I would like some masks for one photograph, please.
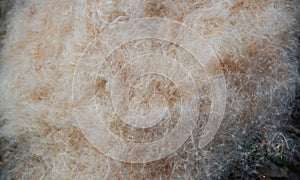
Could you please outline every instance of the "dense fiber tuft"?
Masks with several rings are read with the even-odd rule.
[[[154,179],[177,178],[196,179],[208,177],[213,178],[244,178],[249,176],[260,177],[273,177],[261,168],[265,159],[282,163],[288,162],[296,164],[300,161],[293,162],[293,157],[299,155],[299,145],[294,144],[299,136],[288,136],[280,128],[283,124],[287,124],[290,119],[294,104],[296,86],[299,81],[297,56],[299,43],[297,37],[299,29],[296,10],[300,8],[294,1],[276,0],[229,0],[225,1],[209,0],[164,1],[136,0],[121,1],[49,0],[43,1],[35,0],[17,1],[10,15],[1,55],[0,88],[0,97],[1,179],[9,178],[26,179],[106,179]],[[210,44],[216,53],[226,79],[227,93],[226,109],[223,122],[215,138],[209,145],[202,149],[196,147],[197,132],[181,147],[173,154],[161,160],[142,164],[123,163],[106,157],[94,148],[82,134],[75,120],[74,111],[88,104],[87,94],[95,91],[85,87],[90,87],[87,79],[82,79],[83,93],[73,101],[71,97],[74,71],[83,51],[89,56],[95,55],[94,48],[87,45],[95,39],[105,36],[108,26],[140,17],[155,17],[168,18],[183,23],[197,32]],[[105,89],[106,80],[97,79],[96,90]],[[179,53],[179,47],[172,45],[164,45],[164,48],[175,48],[174,53]],[[95,64],[89,63],[84,72],[89,73]],[[161,46],[153,43],[153,49]],[[125,48],[135,48],[129,44]],[[94,114],[84,114],[89,117]],[[169,99],[170,103],[175,99]],[[288,178],[289,174],[283,177]]]

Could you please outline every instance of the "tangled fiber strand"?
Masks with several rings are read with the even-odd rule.
[[[296,177],[299,170],[299,131],[296,126],[287,126],[291,120],[297,125],[299,110],[295,105],[297,85],[299,89],[298,61],[297,57],[299,42],[299,27],[297,17],[299,6],[295,1],[274,0],[224,1],[175,1],[167,0],[158,2],[146,0],[138,1],[89,1],[53,0],[49,1],[27,0],[17,2],[10,14],[1,52],[0,97],[1,179],[51,179],[108,179],[183,179],[197,179],[202,178],[225,179],[255,177],[286,178]],[[111,159],[105,156],[92,146],[82,133],[76,121],[74,110],[87,106],[90,102],[88,95],[94,92],[91,81],[83,76],[81,84],[74,84],[83,88],[75,99],[71,98],[74,73],[77,64],[82,58],[82,52],[92,58],[97,57],[96,44],[89,45],[91,41],[105,36],[105,32],[116,24],[143,17],[157,17],[175,20],[195,30],[211,45],[218,58],[226,81],[227,95],[226,107],[223,121],[213,141],[204,148],[199,148],[197,143],[201,129],[196,130],[186,142],[172,154],[157,161],[131,164]],[[94,68],[95,63],[87,63],[82,69],[87,75]],[[174,53],[180,54],[180,48],[175,45],[162,44],[164,48],[175,48]],[[99,81],[98,88],[106,89],[105,81]],[[275,174],[265,167],[271,167],[282,174]],[[128,46],[130,53],[136,45]],[[152,48],[157,50],[156,44],[151,42]],[[82,116],[93,117],[92,112]],[[99,44],[106,44],[105,40]]]

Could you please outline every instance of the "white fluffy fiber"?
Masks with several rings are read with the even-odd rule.
[[[295,84],[298,80],[296,55],[297,41],[295,35],[297,27],[295,12],[295,2],[282,0],[212,0],[160,1],[130,0],[126,1],[84,0],[44,0],[25,0],[16,3],[9,21],[8,29],[1,55],[0,98],[1,127],[0,136],[5,140],[2,167],[2,177],[33,179],[135,179],[147,178],[152,179],[181,177],[185,178],[213,176],[225,168],[227,163],[235,157],[240,137],[251,132],[253,126],[264,132],[266,127],[275,125],[288,117],[291,112],[290,105],[295,93]],[[228,92],[227,106],[221,130],[210,145],[202,150],[189,149],[188,142],[171,157],[155,162],[144,164],[135,164],[123,163],[107,158],[90,145],[79,129],[72,110],[86,104],[83,93],[74,106],[71,98],[73,73],[77,62],[84,48],[94,39],[102,35],[101,30],[114,23],[145,16],[165,17],[181,22],[192,28],[204,37],[211,45],[219,58],[226,80]],[[271,140],[275,133],[267,132]]]

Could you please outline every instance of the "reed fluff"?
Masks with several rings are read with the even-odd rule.
[[[296,1],[274,0],[229,0],[225,1],[211,0],[162,1],[142,0],[115,1],[89,0],[53,0],[49,1],[29,0],[16,1],[8,17],[7,33],[4,38],[1,53],[0,88],[0,97],[1,179],[181,179],[222,179],[254,177],[269,177],[261,168],[268,159],[277,158],[293,163],[293,157],[297,155],[297,140],[280,129],[281,125],[289,123],[299,82],[297,53],[299,44],[297,37],[299,29],[297,17],[299,6]],[[151,154],[150,148],[135,151],[137,147],[121,143],[145,144],[163,139],[173,132],[173,136]],[[108,129],[113,136],[122,139],[118,145],[108,137],[102,128]],[[216,120],[209,126],[205,126],[213,116]],[[208,128],[208,141],[202,140]],[[183,139],[184,133],[191,133]],[[184,128],[176,127],[181,124]]]

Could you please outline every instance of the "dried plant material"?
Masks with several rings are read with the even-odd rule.
[[[251,153],[260,152],[257,147],[272,153],[283,154],[292,148],[294,141],[279,130],[278,124],[290,118],[296,87],[299,80],[297,69],[297,38],[298,26],[296,17],[298,5],[293,1],[276,0],[222,1],[173,1],[169,0],[159,1],[102,1],[84,0],[50,1],[28,0],[16,3],[10,16],[1,56],[0,87],[0,101],[1,173],[1,178],[34,179],[200,179],[234,178],[229,172],[236,162],[242,162],[242,168],[254,177],[270,177],[255,166],[248,167],[245,163]]]

